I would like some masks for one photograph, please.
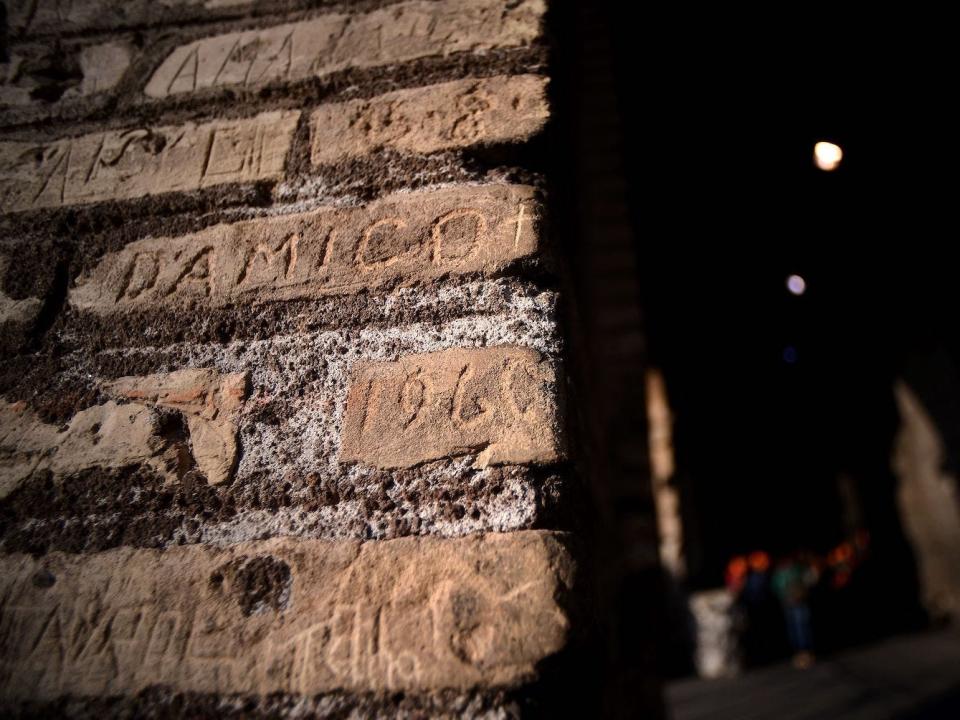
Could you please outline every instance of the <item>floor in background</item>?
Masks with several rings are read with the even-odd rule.
[[[944,631],[897,637],[874,645],[825,659],[807,670],[797,670],[787,663],[750,672],[738,678],[715,680],[684,680],[667,686],[667,701],[672,720],[811,720],[825,718],[836,720],[932,720],[960,718],[960,630]]]

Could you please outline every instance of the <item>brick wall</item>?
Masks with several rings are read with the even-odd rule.
[[[498,717],[591,707],[590,687],[571,681],[584,666],[579,515],[585,513],[567,402],[566,333],[559,317],[564,259],[550,230],[544,156],[550,153],[544,0],[423,0],[336,2],[224,0],[16,0],[6,3],[6,37],[0,75],[0,701],[4,713],[27,716],[443,716]]]

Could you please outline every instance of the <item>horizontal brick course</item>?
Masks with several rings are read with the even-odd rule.
[[[288,82],[323,76],[344,69],[382,66],[427,57],[519,46],[534,40],[539,34],[544,5],[543,0],[525,0],[506,6],[499,0],[412,0],[365,13],[352,14],[330,13],[313,19],[255,30],[211,36],[178,47],[163,61],[144,88],[145,95],[154,98],[196,92],[207,88],[237,86],[255,87],[278,81]]]
[[[0,142],[0,202],[6,211],[48,208],[110,200],[136,198],[152,194],[199,189],[227,183],[252,182],[281,177],[300,111],[275,111],[240,120],[216,120],[204,123],[188,123],[178,126],[147,127],[97,133],[45,143]]]
[[[72,307],[99,313],[119,312],[127,309],[198,304],[220,306],[232,303],[295,299],[356,292],[391,282],[411,283],[471,272],[492,272],[511,261],[535,254],[539,247],[538,206],[531,188],[524,186],[493,185],[474,187],[461,187],[388,196],[363,207],[326,209],[302,214],[257,219],[229,225],[223,224],[180,238],[160,238],[137,241],[108,256],[69,293]]]
[[[572,583],[573,563],[557,534],[534,531],[449,540],[414,538],[377,543],[337,542],[280,539],[215,548],[196,546],[160,551],[124,549],[81,557],[53,553],[39,560],[23,555],[0,556],[0,636],[2,643],[0,699],[52,699],[66,693],[83,696],[133,694],[158,683],[182,691],[230,693],[294,692],[307,695],[334,690],[424,690],[514,683],[531,675],[537,663],[564,647],[569,622],[557,600]]]

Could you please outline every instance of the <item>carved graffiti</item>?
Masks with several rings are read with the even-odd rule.
[[[555,371],[533,350],[514,347],[496,347],[472,350],[458,349],[401,357],[397,362],[362,362],[354,367],[347,399],[342,437],[341,459],[383,467],[405,467],[440,458],[477,452],[479,465],[510,463],[550,463],[562,457],[561,433],[558,424]]]
[[[397,91],[372,98],[320,106],[310,116],[312,144],[311,156],[314,166],[335,163],[343,158],[360,156],[386,148],[408,153],[427,153],[456,148],[463,148],[479,143],[499,143],[523,140],[541,131],[549,115],[545,91],[546,79],[531,74],[463,80]]]
[[[0,698],[47,699],[61,695],[134,694],[148,685],[163,684],[182,691],[311,694],[339,689],[371,691],[470,687],[479,682],[512,682],[530,672],[535,664],[564,645],[567,620],[553,598],[569,583],[573,564],[558,538],[549,532],[528,531],[477,538],[445,539],[414,538],[372,543],[279,539],[215,549],[192,545],[163,551],[120,549],[86,556],[52,553],[38,559],[22,555],[0,556]],[[229,591],[211,580],[221,568],[253,554],[289,565],[293,603],[258,613],[243,613],[243,583]]]
[[[515,46],[527,43],[537,37],[544,6],[543,0],[519,0],[505,9],[500,0],[441,0],[435,3],[402,2],[387,8],[349,15],[332,13],[314,19],[257,30],[207,37],[176,48],[157,69],[144,89],[146,96],[160,97],[225,86],[254,87],[273,82],[302,80],[309,77],[322,76],[347,68],[375,67],[429,56]]]
[[[149,309],[183,303],[204,303],[215,307],[236,302],[318,297],[329,294],[353,292],[398,280],[407,283],[423,282],[449,274],[494,271],[508,262],[534,254],[538,248],[537,206],[531,187],[494,185],[391,195],[365,207],[333,209],[219,225],[181,238],[162,238],[137,241],[118,252],[108,254],[92,271],[79,278],[69,297],[73,306],[103,313],[137,307]]]
[[[173,191],[195,190],[217,184],[275,179],[282,175],[286,157],[299,116],[299,111],[277,111],[242,120],[153,128],[142,128],[85,135],[40,145],[22,142],[0,142],[0,196],[5,210],[12,211],[132,198]]]

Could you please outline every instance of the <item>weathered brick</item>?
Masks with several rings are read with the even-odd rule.
[[[109,254],[87,275],[80,278],[68,297],[72,306],[99,314],[200,302],[212,306],[350,293],[391,282],[415,283],[467,272],[492,272],[513,260],[534,254],[538,248],[538,208],[532,188],[525,186],[493,185],[396,194],[361,207],[339,208],[218,225],[184,237],[148,239],[131,243],[119,252]]]
[[[312,77],[321,77],[343,69],[374,67],[460,52],[477,52],[527,44],[538,36],[545,3],[541,0],[519,0],[510,4],[500,0],[441,0],[437,2],[412,0],[362,14],[327,14],[314,19],[243,32],[230,33],[201,39],[176,48],[157,69],[143,91],[150,97],[159,98],[215,87],[236,86],[254,87],[277,81],[297,81]]]
[[[247,392],[247,373],[220,374],[211,369],[196,368],[154,375],[124,377],[102,385],[103,392],[121,399],[134,401],[121,405],[112,401],[81,410],[62,427],[42,422],[24,403],[10,403],[0,400],[0,499],[6,496],[37,471],[48,470],[55,476],[62,477],[91,468],[119,468],[131,465],[145,465],[170,481],[177,478],[178,465],[187,451],[207,481],[217,485],[230,479],[237,460],[237,415]],[[176,410],[184,415],[189,434],[189,446],[176,447],[172,440],[161,433],[151,406]]]
[[[383,468],[407,467],[431,460],[479,451],[479,465],[518,463],[552,463],[563,456],[557,404],[557,383],[553,367],[534,350],[517,347],[493,347],[478,349],[455,349],[402,357],[396,362],[360,362],[353,368],[347,400],[342,437],[341,460],[359,462]]]
[[[248,379],[246,373],[234,373],[222,375],[211,369],[193,368],[173,372],[146,376],[127,376],[105,384],[104,391],[142,403],[180,411],[186,417],[192,455],[204,477],[212,484],[220,484],[230,479],[237,460],[238,451],[236,414],[242,406],[247,391]]]
[[[549,115],[545,94],[546,78],[530,75],[463,80],[392,92],[367,100],[358,100],[321,106],[311,115],[312,159],[314,165],[334,162],[344,158],[360,156],[381,148],[390,148],[413,153],[425,153],[483,143],[501,142],[528,138],[542,128]]]
[[[48,143],[0,142],[0,201],[5,210],[12,211],[133,198],[165,192],[195,190],[226,183],[250,182],[281,177],[300,111],[274,111],[245,119],[110,131],[63,139]]]
[[[0,556],[0,700],[43,700],[62,696],[132,695],[151,685],[165,685],[179,691],[256,694],[284,692],[308,695],[340,689],[363,691],[422,690],[510,684],[532,677],[537,663],[564,647],[569,622],[557,599],[572,585],[574,565],[559,536],[550,532],[530,531],[456,539],[409,538],[371,543],[278,539],[219,548],[192,545],[163,551],[122,549],[85,556],[51,553],[39,559],[23,555]]]
[[[92,467],[116,468],[134,464],[144,464],[163,474],[172,459],[169,444],[157,434],[154,420],[148,408],[138,404],[118,405],[113,402],[91,407],[78,413],[62,428],[43,422],[21,402],[13,404],[0,400],[0,498],[5,497],[36,471],[46,469],[58,476],[65,476]]]

